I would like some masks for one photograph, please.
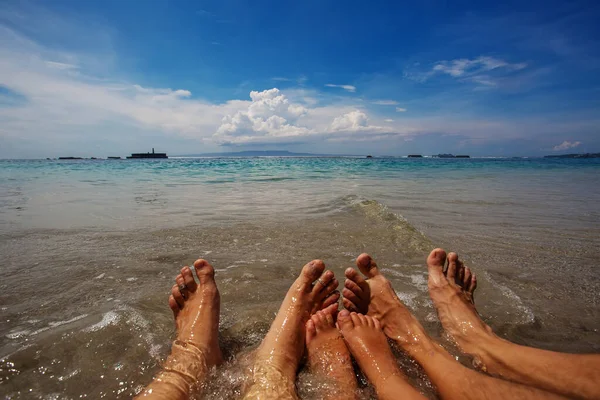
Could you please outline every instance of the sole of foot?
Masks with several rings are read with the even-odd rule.
[[[302,268],[299,276],[291,286],[284,299],[267,335],[257,350],[254,372],[268,370],[268,374],[280,373],[285,380],[294,382],[297,370],[305,349],[305,326],[311,315],[322,309],[332,306],[337,306],[340,294],[335,290],[339,284],[332,271],[325,271],[325,264],[320,260],[313,260]],[[254,382],[263,378],[255,376]]]
[[[205,363],[210,367],[220,364],[222,360],[222,354],[219,346],[218,331],[220,311],[220,295],[214,277],[214,269],[206,260],[198,259],[192,265],[198,279],[198,283],[194,277],[192,270],[189,266],[182,267],[180,274],[176,278],[176,283],[172,288],[169,300],[169,306],[173,312],[177,331],[177,340],[186,344],[190,344],[200,349],[206,358]]]
[[[445,332],[453,338],[462,351],[474,355],[478,352],[475,343],[483,343],[482,338],[494,336],[491,328],[482,321],[474,305],[474,292],[477,286],[477,281],[476,277],[469,268],[465,266],[456,253],[446,254],[445,250],[437,248],[433,250],[427,258],[429,294],[433,302]]]
[[[403,376],[392,353],[385,335],[382,330],[379,320],[359,313],[342,310],[339,314],[337,323],[344,340],[361,369],[374,387],[379,391],[388,379],[392,376]]]
[[[368,254],[364,253],[356,259],[356,265],[363,275],[351,267],[345,271],[346,279],[342,293],[344,307],[349,311],[367,315],[378,320],[386,336],[397,341],[399,345],[419,343],[426,335],[422,326],[399,299],[388,279],[382,275],[375,261]]]
[[[352,363],[350,353],[336,325],[336,319],[339,305],[333,304],[311,316],[306,325],[307,364],[311,373],[319,378],[323,384],[320,392],[327,393],[326,398],[342,398],[351,399],[356,397],[357,382]]]

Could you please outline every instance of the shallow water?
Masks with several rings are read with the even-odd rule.
[[[507,160],[307,159],[261,158],[253,159],[194,159],[155,161],[0,161],[0,246],[1,262],[0,395],[7,398],[128,398],[149,382],[167,353],[174,327],[166,302],[172,282],[180,267],[202,256],[217,268],[217,280],[222,298],[221,342],[229,363],[214,373],[203,395],[214,400],[239,396],[244,377],[244,357],[264,336],[287,289],[304,263],[318,257],[340,277],[357,255],[366,250],[376,258],[401,298],[433,335],[453,351],[452,345],[444,338],[428,295],[423,258],[436,245],[458,251],[479,276],[476,304],[487,322],[500,334],[516,342],[559,351],[592,352],[600,351],[598,297],[600,287],[596,265],[600,238],[600,163],[593,160]],[[317,398],[323,384],[303,371],[298,380],[299,393],[306,398]],[[398,356],[414,383],[434,397],[426,378],[412,361]],[[373,394],[365,383],[362,394],[368,398]]]

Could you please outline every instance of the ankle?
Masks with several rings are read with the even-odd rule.
[[[495,358],[496,351],[506,342],[501,338],[494,334],[490,327],[485,327],[488,328],[475,335],[470,335],[468,339],[463,339],[459,345],[462,351],[472,357],[472,363],[475,368],[484,372],[488,371]]]

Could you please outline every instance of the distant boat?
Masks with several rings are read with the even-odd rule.
[[[367,155],[366,158],[373,158],[373,156],[371,155]]]
[[[419,154],[412,154],[408,155],[408,158],[422,158],[423,156]]]
[[[152,153],[132,153],[132,155],[127,157],[127,159],[166,159],[168,158],[166,153],[155,153],[154,148],[152,148]]]

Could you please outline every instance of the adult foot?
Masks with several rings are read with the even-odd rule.
[[[339,314],[337,323],[347,345],[358,364],[368,379],[375,388],[380,399],[398,398],[399,396],[410,399],[414,398],[423,399],[419,392],[409,385],[399,367],[392,353],[380,323],[378,319],[353,312],[342,310]]]
[[[324,271],[326,265],[320,260],[314,260],[304,266],[299,276],[289,289],[275,318],[268,333],[257,350],[251,386],[246,394],[246,398],[264,398],[264,396],[284,397],[291,398],[295,397],[294,385],[297,369],[305,348],[305,326],[311,315],[323,308],[336,303],[339,298],[339,293],[335,292],[338,284],[332,271]]]
[[[482,343],[481,339],[494,335],[490,327],[481,320],[475,308],[473,295],[477,285],[476,277],[459,259],[456,253],[446,254],[445,250],[437,248],[433,250],[427,258],[428,272],[429,276],[428,281],[429,293],[444,329],[457,343],[464,352],[477,356],[476,344]],[[447,260],[447,269],[443,270]],[[476,365],[479,360],[475,359]]]
[[[325,398],[336,399],[341,398],[350,399],[356,397],[357,382],[352,365],[350,353],[340,333],[335,324],[338,308],[337,303],[311,316],[306,325],[306,335],[307,361],[310,372],[315,375],[321,377],[324,382],[324,387],[319,391],[325,394]]]
[[[202,383],[206,378],[210,369],[223,361],[218,339],[220,297],[214,278],[214,269],[207,261],[200,259],[193,264],[199,283],[196,282],[191,269],[187,266],[182,268],[171,291],[169,299],[169,306],[173,312],[177,331],[177,337],[171,349],[171,353],[164,362],[162,369],[148,386],[141,391],[137,398],[150,399],[188,399],[191,388],[198,383]]]
[[[348,310],[373,317],[378,319],[385,335],[396,341],[401,345],[418,343],[423,338],[427,336],[421,325],[399,299],[389,281],[381,274],[375,261],[367,254],[363,253],[356,260],[357,266],[367,279],[362,276],[355,270],[349,267],[345,272],[346,280],[342,293],[344,307]]]
[[[196,282],[190,267],[186,266],[181,269],[181,273],[176,277],[176,283],[173,287],[169,299],[169,306],[173,312],[177,331],[176,343],[185,346],[192,346],[199,350],[203,356],[206,367],[210,368],[222,362],[222,354],[219,346],[218,335],[220,308],[220,296],[214,278],[214,268],[204,259],[199,259],[193,264],[199,283]]]

